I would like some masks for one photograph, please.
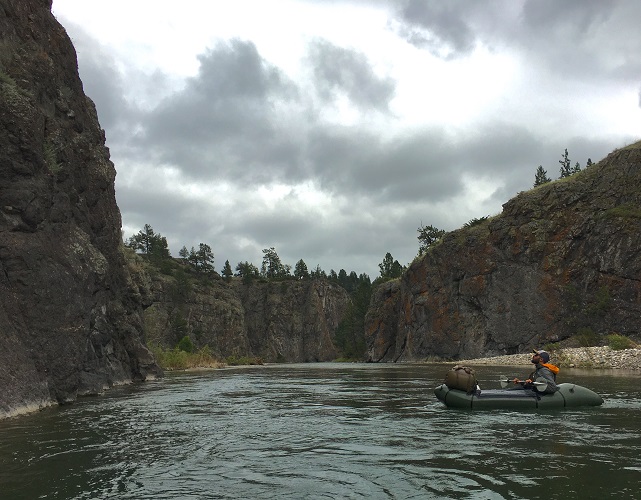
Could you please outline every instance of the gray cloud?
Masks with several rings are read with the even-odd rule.
[[[299,98],[297,86],[289,81],[280,71],[263,60],[252,43],[233,40],[226,45],[220,45],[199,57],[200,67],[198,74],[189,80],[184,89],[164,99],[144,120],[144,133],[140,139],[147,146],[155,145],[153,152],[159,162],[174,165],[185,174],[195,178],[233,177],[251,182],[261,183],[280,178],[285,175],[296,176],[299,168],[300,147],[288,128],[280,120],[282,113],[281,106],[296,105]]]
[[[428,49],[434,54],[446,58],[454,58],[468,55],[480,44],[495,50],[507,49],[520,51],[531,65],[551,73],[563,75],[567,80],[620,78],[638,80],[641,69],[641,38],[629,35],[636,32],[641,13],[641,3],[630,0],[606,2],[599,0],[525,0],[521,3],[510,0],[499,0],[488,3],[468,2],[464,0],[438,1],[409,0],[396,9],[396,18],[400,23],[396,30],[411,44]]]
[[[390,78],[381,78],[375,75],[367,58],[364,54],[336,46],[325,40],[316,39],[310,46],[310,54],[309,58],[312,69],[315,84],[319,95],[326,102],[331,102],[335,100],[337,95],[346,95],[353,105],[364,111],[374,110],[385,113],[389,112],[388,106],[395,93],[395,82]]]
[[[399,85],[393,79],[375,72],[368,55],[315,37],[301,63],[309,80],[294,80],[265,58],[253,42],[235,39],[211,47],[198,57],[199,71],[179,87],[160,71],[150,74],[119,60],[77,26],[64,25],[73,30],[85,92],[95,101],[118,172],[116,192],[125,225],[134,232],[147,223],[168,238],[174,256],[181,247],[208,243],[214,251],[218,270],[227,258],[233,266],[246,259],[260,266],[263,248],[274,246],[285,263],[293,265],[302,257],[309,267],[364,272],[375,278],[386,251],[405,264],[412,260],[418,248],[416,229],[422,224],[453,230],[472,218],[498,213],[502,203],[533,184],[536,167],[540,164],[556,179],[563,148],[568,148],[572,163],[598,160],[634,137],[602,136],[598,129],[564,135],[547,131],[547,122],[576,123],[591,113],[577,114],[563,100],[581,92],[611,94],[621,88],[632,88],[640,103],[641,50],[636,24],[641,15],[639,2],[562,2],[505,0],[482,4],[459,1],[408,2],[371,2],[375,7],[389,6],[390,25],[415,45],[457,65],[481,45],[495,52],[506,50],[531,66],[537,81],[517,99],[512,111],[493,111],[454,128],[444,123],[398,130],[392,110]],[[329,111],[346,102],[360,116],[348,125],[335,123]],[[259,189],[277,184],[291,186],[291,192],[269,203],[260,198]],[[304,184],[321,190],[324,204],[305,203],[305,193],[295,189]],[[517,103],[542,102],[551,107],[533,116]],[[485,197],[474,198],[476,192],[489,185],[496,189]],[[208,194],[194,193],[202,186]]]
[[[406,22],[405,27],[401,29],[401,34],[406,38],[408,42],[420,48],[426,48],[435,55],[447,58],[468,54],[475,48],[477,36],[462,13],[467,9],[475,10],[471,3],[457,0],[451,0],[447,2],[414,0],[408,0],[400,10],[400,17]]]
[[[89,91],[98,111],[101,126],[116,134],[119,126],[131,116],[131,111],[124,96],[124,86],[114,58],[108,51],[80,27],[72,23],[63,21],[67,27],[75,33],[72,40],[78,56],[82,61],[79,71],[85,91]]]

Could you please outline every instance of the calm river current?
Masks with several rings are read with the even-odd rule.
[[[575,382],[599,392],[607,400],[603,407],[549,411],[467,411],[446,409],[433,395],[433,388],[441,382],[450,365],[311,364],[266,366],[170,375],[159,381],[113,389],[103,396],[83,399],[70,406],[48,409],[32,415],[0,421],[0,499],[58,499],[357,498],[585,499],[598,498],[641,498],[641,378],[638,372],[594,371],[562,371],[560,381]],[[484,388],[498,388],[499,375],[527,375],[528,366],[516,368],[476,367],[477,374]]]

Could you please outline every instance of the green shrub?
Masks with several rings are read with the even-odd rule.
[[[192,353],[194,350],[194,346],[192,342],[189,337],[190,336],[184,336],[178,343],[176,347],[178,349],[187,353]]]
[[[151,349],[158,364],[162,368],[168,370],[177,370],[186,369],[188,366],[188,353],[177,348],[171,349],[165,349],[157,345],[151,345]]]
[[[186,337],[189,330],[189,326],[187,321],[183,315],[180,311],[175,311],[170,318],[170,327],[175,339],[180,342]]]
[[[606,336],[606,340],[609,347],[613,350],[620,350],[633,348],[637,345],[629,338],[619,334],[611,334]]]
[[[465,223],[463,227],[468,228],[470,228],[481,224],[488,220],[489,216],[485,216],[478,218],[474,218],[469,221]]]
[[[586,314],[591,315],[605,316],[611,305],[611,298],[608,287],[603,286],[599,288],[594,297],[594,301],[586,307]]]
[[[605,214],[606,216],[615,217],[641,219],[641,209],[634,204],[625,204],[606,210]]]
[[[263,363],[262,358],[254,356],[253,357],[249,356],[240,356],[230,355],[225,360],[226,364],[230,366],[249,365],[262,365]]]
[[[157,344],[150,344],[150,348],[156,360],[160,367],[166,370],[183,370],[189,368],[220,368],[225,365],[213,357],[211,350],[207,345],[195,352],[187,352],[176,347],[173,349],[166,349]]]
[[[52,142],[47,141],[44,145],[43,152],[44,160],[47,166],[51,173],[56,174],[62,169],[62,165],[58,162],[57,157],[57,151],[55,147]]]
[[[600,342],[600,338],[598,334],[588,327],[584,328],[580,328],[577,333],[575,337],[581,347],[589,347],[598,346]]]

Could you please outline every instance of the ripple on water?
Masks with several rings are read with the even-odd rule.
[[[625,498],[641,481],[639,395],[635,382],[618,381],[604,407],[596,409],[532,413],[505,411],[474,412],[450,410],[435,400],[432,390],[442,379],[442,370],[421,366],[318,366],[244,369],[171,377],[152,384],[131,387],[55,411],[46,412],[0,427],[0,490],[19,493],[24,498],[307,498],[554,498],[599,496]],[[541,481],[551,486],[539,495]]]

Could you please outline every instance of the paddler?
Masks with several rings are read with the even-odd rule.
[[[533,357],[532,355],[531,363],[535,364],[535,370],[528,376],[527,380],[522,381],[517,378],[513,380],[514,384],[523,384],[524,388],[536,390],[536,386],[531,383],[542,377],[547,382],[547,386],[543,392],[544,393],[553,393],[557,391],[558,387],[556,383],[556,376],[559,372],[559,368],[549,362],[550,360],[550,356],[548,352],[544,350],[539,350],[533,349]]]

